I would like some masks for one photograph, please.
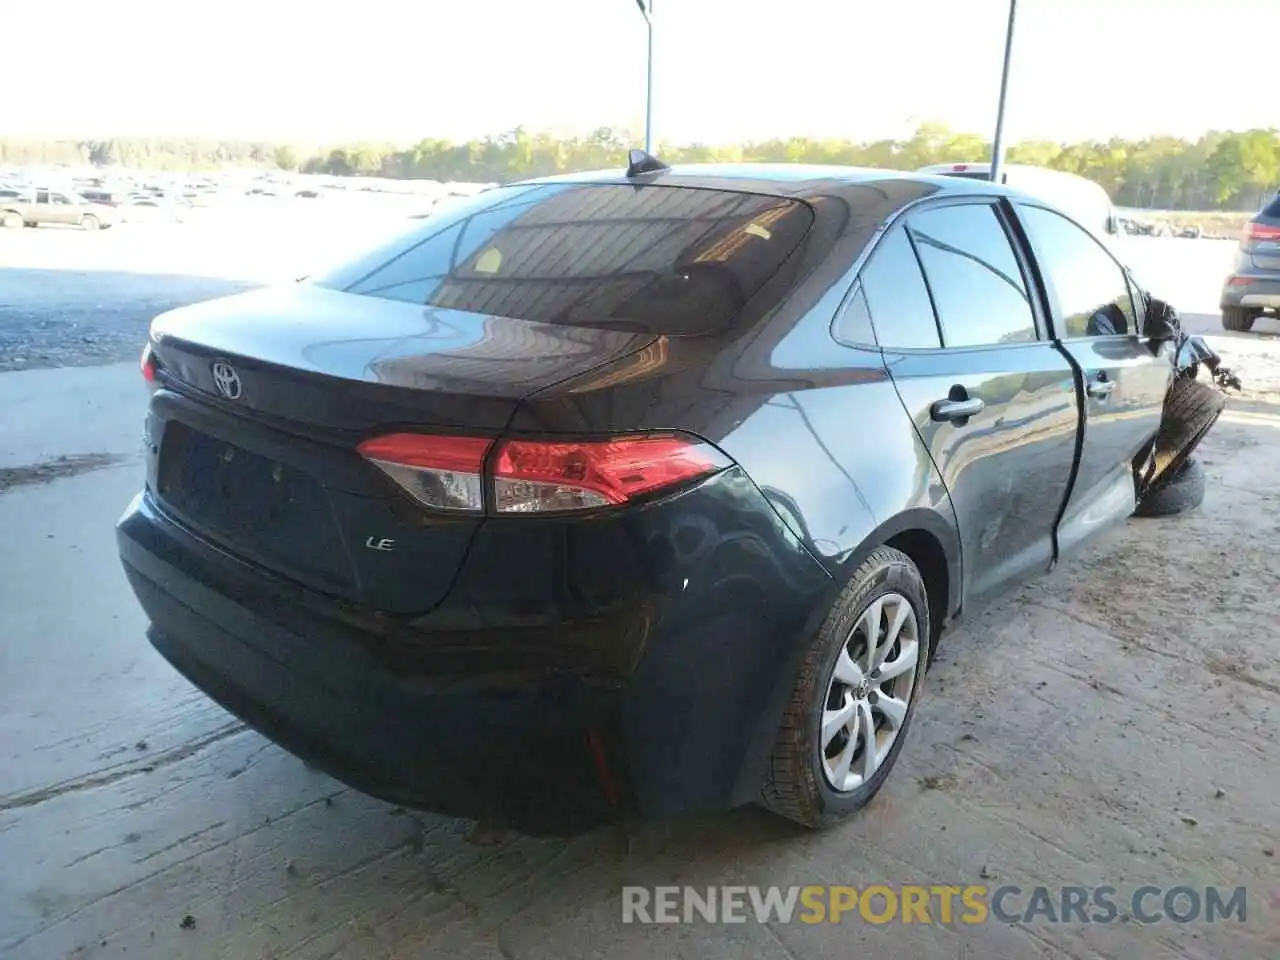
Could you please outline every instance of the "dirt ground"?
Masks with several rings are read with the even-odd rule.
[[[145,643],[143,621],[116,562],[111,525],[139,486],[138,428],[144,397],[134,364],[0,373],[0,510],[0,908],[0,956],[8,960],[107,957],[224,960],[354,958],[821,958],[852,957],[1169,960],[1260,960],[1280,956],[1280,774],[1280,652],[1279,533],[1280,395],[1263,389],[1233,403],[1202,448],[1211,483],[1205,505],[1179,518],[1128,522],[946,638],[900,763],[875,803],[834,832],[810,835],[754,809],[695,821],[616,827],[568,841],[487,835],[468,823],[409,812],[363,796],[302,765],[227,715],[178,677]],[[620,890],[628,885],[1014,884],[1026,893],[1037,887],[1114,885],[1123,915],[1129,892],[1141,886],[1247,889],[1247,918],[1109,922],[866,923],[622,924]],[[1245,374],[1275,368],[1275,341],[1265,334],[1251,340],[1220,338]]]

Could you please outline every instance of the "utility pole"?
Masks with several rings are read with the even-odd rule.
[[[654,0],[635,0],[645,20],[647,32],[646,85],[645,114],[644,149],[646,153],[652,155],[653,148],[652,133],[653,81],[653,42],[654,38],[653,25],[653,6]]]
[[[999,183],[1004,163],[1004,126],[1005,110],[1014,32],[1017,0],[1009,0],[1009,11],[1002,72],[992,156],[989,175],[991,181]]]

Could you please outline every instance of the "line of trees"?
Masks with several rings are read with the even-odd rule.
[[[464,143],[429,137],[409,147],[383,143],[355,143],[326,148],[278,143],[131,138],[85,141],[40,141],[0,140],[0,164],[83,164],[178,171],[215,169],[232,165],[339,175],[493,182],[621,165],[636,139],[624,131],[603,127],[584,136],[566,137],[520,129]],[[1210,132],[1193,141],[1168,136],[1131,140],[1121,138],[1064,144],[1048,141],[1025,141],[1010,146],[1007,161],[1050,167],[1086,176],[1102,185],[1119,205],[1172,210],[1253,210],[1280,185],[1280,129],[1257,129],[1240,132]],[[863,142],[835,139],[788,138],[721,146],[661,144],[658,153],[669,162],[763,161],[842,164],[911,170],[930,163],[988,160],[991,144],[980,136],[954,131],[937,124],[924,124],[909,139]]]

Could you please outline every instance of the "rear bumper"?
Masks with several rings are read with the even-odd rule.
[[[594,617],[548,624],[527,616],[488,626],[466,620],[473,615],[477,591],[466,589],[469,576],[488,585],[505,551],[480,549],[461,574],[456,590],[473,614],[448,605],[415,622],[344,604],[263,571],[210,545],[166,515],[146,493],[138,495],[117,526],[120,555],[131,585],[152,623],[147,634],[155,648],[190,680],[227,709],[296,755],[366,793],[418,808],[469,818],[501,817],[518,828],[539,833],[577,831],[623,815],[668,816],[731,807],[753,798],[802,641],[824,608],[831,581],[799,544],[788,543],[780,523],[766,523],[770,543],[757,538],[750,551],[764,561],[740,567],[744,583],[715,582],[705,561],[696,564],[702,586],[695,594],[679,557],[666,557],[669,570],[649,587]],[[672,528],[671,505],[647,517],[654,529]],[[719,551],[726,560],[737,548],[720,540]]]
[[[1223,288],[1220,301],[1220,307],[1255,307],[1261,309],[1280,309],[1280,273],[1261,274],[1239,273],[1228,279]],[[1248,283],[1230,283],[1236,277],[1250,279]]]
[[[526,683],[494,683],[490,690],[430,691],[397,655],[387,625],[329,617],[269,581],[251,582],[253,571],[227,556],[222,564],[183,550],[184,533],[140,496],[118,526],[119,549],[128,579],[151,622],[147,638],[176,669],[220,704],[281,746],[351,785],[383,799],[462,816],[508,815],[517,822],[540,820],[542,829],[572,828],[600,820],[611,811],[584,734],[589,724],[616,712],[617,693],[578,686],[569,697]],[[575,802],[577,809],[528,789],[511,798],[503,792],[513,782],[552,784]]]

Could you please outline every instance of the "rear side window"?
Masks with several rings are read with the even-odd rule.
[[[317,278],[314,282],[351,293],[436,307],[574,326],[601,326],[659,334],[704,334],[722,330],[793,254],[813,222],[812,210],[803,203],[778,197],[692,188],[614,184],[536,184],[491,190],[426,220],[418,230],[369,255]]]
[[[1261,214],[1266,217],[1280,219],[1280,193],[1276,193],[1278,194],[1262,209]]]
[[[877,342],[865,296],[861,288],[857,288],[846,307],[836,319],[832,332],[836,340],[843,344],[852,346],[861,345],[873,345]]]
[[[1126,273],[1097,240],[1070,220],[1055,212],[1039,207],[1019,206],[1019,211],[1043,274],[1051,287],[1061,312],[1062,338],[1102,336],[1137,332],[1136,314]]]
[[[892,229],[878,244],[861,272],[862,288],[879,345],[884,348],[939,348],[941,343],[931,301],[914,251],[904,229],[899,226]]]
[[[940,207],[911,215],[908,222],[935,304],[947,347],[1005,344],[1038,340],[1033,310],[1021,270],[995,208],[991,204],[979,203]]]

